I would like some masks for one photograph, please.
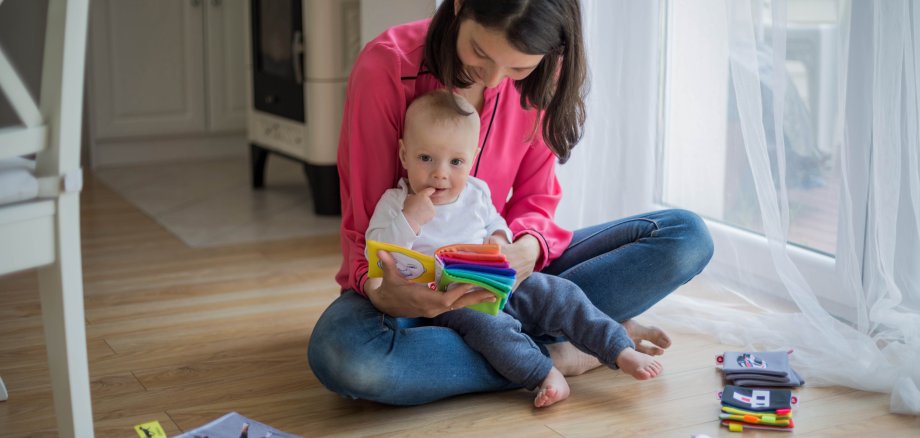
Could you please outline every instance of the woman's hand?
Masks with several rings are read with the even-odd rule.
[[[514,287],[515,290],[520,283],[532,274],[533,270],[541,251],[539,243],[535,237],[529,234],[524,234],[517,239],[514,243],[508,243],[504,237],[499,235],[494,235],[489,237],[487,243],[492,243],[499,244],[511,267],[516,270],[516,281]]]
[[[479,303],[493,302],[497,299],[493,293],[468,284],[458,285],[442,292],[429,289],[426,285],[409,281],[399,273],[394,258],[387,252],[379,249],[378,254],[384,273],[381,281],[371,281],[377,279],[369,279],[365,284],[365,293],[375,307],[382,312],[395,317],[433,317],[448,311]]]

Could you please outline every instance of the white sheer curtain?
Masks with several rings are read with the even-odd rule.
[[[658,45],[659,7],[657,2],[621,0],[581,0],[591,81],[587,102],[589,119],[583,141],[574,149],[571,160],[556,169],[564,186],[565,195],[558,209],[557,220],[566,227],[575,228],[614,218],[647,211],[653,192],[649,177],[655,165],[655,143],[658,84],[657,72],[659,49]]]
[[[664,71],[689,48],[664,36],[680,25],[667,17],[674,2],[595,1],[583,1],[592,81],[587,135],[559,174],[566,194],[558,221],[576,228],[663,205],[699,209],[715,229],[749,228],[717,239],[716,262],[706,273],[723,293],[738,293],[749,305],[730,307],[728,298],[711,301],[677,295],[664,300],[647,316],[687,330],[708,333],[740,348],[764,350],[794,349],[793,365],[810,385],[843,385],[864,390],[891,393],[891,411],[920,414],[920,187],[920,4],[908,0],[836,1],[836,22],[822,51],[832,51],[833,69],[822,93],[824,121],[808,113],[817,111],[816,98],[808,105],[788,97],[805,95],[791,83],[789,44],[795,44],[786,0],[721,0],[681,5],[685,14],[697,15],[706,37],[693,43],[713,46],[698,63],[715,65],[720,75],[694,79],[693,87],[727,92],[722,125],[698,127],[702,133],[719,132],[725,144],[723,154],[741,156],[701,167],[670,159],[668,144],[678,144],[670,119],[689,117],[687,111],[670,113],[671,97],[688,90],[666,86],[682,82],[671,76],[658,93]],[[789,198],[804,187],[829,185],[808,176],[799,163],[803,155],[801,129],[806,118],[828,128],[811,142],[834,146],[834,154],[816,153],[840,178],[834,196],[836,217],[825,226],[812,226],[813,233],[836,228],[835,242],[819,251],[790,236],[790,224],[801,218],[801,207]],[[724,202],[709,203],[706,197],[728,198],[711,191],[710,173],[733,174],[734,170],[748,174],[753,188],[740,194],[756,214],[753,227],[738,226],[726,219]],[[707,188],[669,197],[668,182],[684,178]],[[743,253],[756,246],[765,256],[756,273]],[[823,261],[824,271],[801,261],[809,258]],[[711,205],[721,205],[722,215],[709,213]],[[731,191],[731,180],[719,183]],[[809,94],[818,95],[812,83]]]

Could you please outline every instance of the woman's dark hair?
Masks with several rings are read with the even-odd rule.
[[[524,79],[514,83],[521,95],[521,107],[534,108],[543,116],[542,132],[544,139],[562,164],[570,157],[571,150],[582,137],[585,118],[586,62],[582,35],[581,14],[578,0],[462,0],[459,10],[455,14],[454,1],[444,0],[436,12],[428,30],[425,45],[425,63],[431,73],[449,89],[468,87],[473,83],[457,54],[457,39],[460,23],[465,19],[471,19],[489,29],[503,32],[509,43],[522,53],[545,55],[537,67]]]

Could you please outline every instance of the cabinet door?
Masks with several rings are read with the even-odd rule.
[[[206,0],[208,5],[206,17],[208,64],[208,82],[209,124],[212,131],[244,131],[246,124],[247,94],[245,80],[245,53],[244,10],[246,2],[239,0]]]
[[[142,135],[161,135],[198,133],[206,130],[203,27],[204,0],[97,0],[92,2],[92,62],[94,125],[96,138],[130,137]]]

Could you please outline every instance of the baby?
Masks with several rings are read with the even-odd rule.
[[[366,238],[398,245],[431,255],[440,246],[459,243],[510,242],[513,235],[492,203],[489,188],[484,181],[469,175],[478,151],[480,120],[474,108],[463,98],[443,89],[416,98],[406,111],[404,135],[400,141],[399,158],[408,175],[395,188],[387,190],[379,200],[366,232]],[[450,328],[457,332],[471,348],[480,353],[504,377],[531,390],[539,389],[534,401],[535,407],[546,407],[567,398],[571,392],[563,375],[533,341],[530,336],[565,336],[577,348],[598,358],[603,364],[620,369],[640,380],[655,378],[663,368],[653,357],[638,351],[623,326],[595,307],[577,285],[563,278],[536,272],[522,282],[507,303],[504,311],[495,316],[468,309],[456,309],[434,317],[433,324]],[[469,113],[464,116],[457,108]]]

